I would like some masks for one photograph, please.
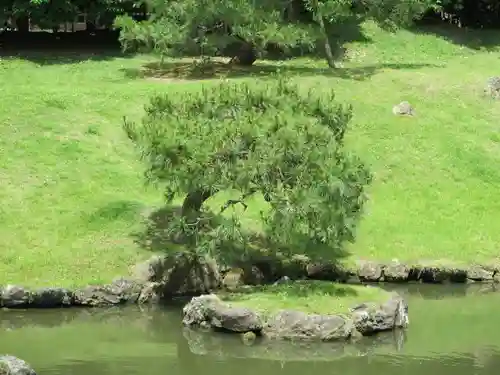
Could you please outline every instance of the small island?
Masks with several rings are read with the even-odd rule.
[[[188,327],[196,327],[221,332],[243,334],[246,341],[252,341],[257,337],[277,339],[327,341],[340,341],[355,340],[365,335],[372,335],[378,332],[405,328],[408,324],[408,307],[403,298],[396,293],[390,293],[378,287],[346,285],[313,281],[297,281],[293,282],[253,288],[229,293],[223,291],[219,296],[212,294],[195,297],[183,308],[183,324]]]

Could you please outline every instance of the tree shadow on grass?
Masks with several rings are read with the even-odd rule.
[[[256,77],[262,78],[269,77],[278,73],[282,73],[290,75],[335,77],[343,79],[349,79],[361,81],[367,79],[381,70],[386,69],[392,69],[396,70],[407,69],[419,69],[425,67],[441,67],[444,65],[430,64],[395,63],[366,65],[361,67],[339,68],[335,69],[327,68],[319,68],[303,65],[283,65],[262,63],[258,63],[250,67],[243,67],[221,62],[213,62],[209,64],[198,64],[190,62],[165,62],[162,64],[157,62],[147,64],[140,68],[128,69],[121,69],[128,78],[149,78],[161,80],[197,80],[223,78]]]
[[[78,48],[64,50],[30,49],[0,50],[0,59],[19,59],[28,61],[41,66],[72,64],[77,64],[82,62],[93,61],[97,62],[108,61],[119,58],[132,58],[133,55],[124,53],[119,50],[116,50],[104,48]]]
[[[482,50],[480,49],[492,50],[500,48],[500,39],[498,36],[498,30],[462,28],[451,24],[441,23],[437,25],[419,25],[408,30],[416,34],[433,35],[446,40],[454,44],[466,47],[475,50]]]
[[[81,32],[67,33],[31,32],[26,34],[15,32],[4,32],[0,34],[0,57],[4,59],[13,58],[26,60],[42,66],[49,65],[73,64],[85,61],[103,61],[126,57],[133,57],[133,54],[127,54],[122,52],[117,32],[101,32],[93,33]]]
[[[122,200],[110,202],[104,206],[85,216],[85,223],[88,228],[93,228],[97,229],[101,228],[109,223],[119,221],[130,223],[135,222],[140,215],[144,208],[142,204],[138,202]]]
[[[267,275],[274,275],[272,262],[277,261],[281,264],[282,259],[291,259],[293,255],[304,253],[312,259],[326,258],[331,263],[335,263],[351,255],[346,250],[334,249],[330,247],[312,243],[305,237],[293,239],[292,243],[278,243],[267,238],[262,234],[252,232],[244,234],[247,239],[245,243],[227,240],[218,244],[219,263],[234,266],[250,263],[258,266]],[[171,224],[180,214],[181,208],[177,206],[167,206],[153,210],[148,214],[142,229],[131,234],[136,244],[142,248],[156,253],[177,251],[185,248],[186,243],[181,237],[171,230]],[[203,214],[204,230],[210,230],[220,224],[229,224],[230,219],[206,210]]]

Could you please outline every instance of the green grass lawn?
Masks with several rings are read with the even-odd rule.
[[[500,241],[499,220],[500,216],[500,103],[480,96],[487,77],[497,74],[500,50],[469,49],[430,34],[416,34],[406,31],[390,34],[367,24],[364,30],[373,42],[348,44],[348,58],[336,72],[327,71],[325,62],[302,59],[280,64],[306,88],[313,85],[335,90],[339,101],[353,104],[354,116],[348,142],[372,167],[375,174],[366,215],[360,226],[358,242],[349,247],[354,258],[397,259],[409,261],[424,259],[445,259],[468,262],[496,260]],[[1,58],[2,103],[0,108],[0,283],[18,283],[29,285],[74,285],[104,282],[126,272],[130,265],[151,254],[135,245],[130,233],[141,229],[141,219],[150,207],[161,205],[162,192],[143,186],[143,168],[134,149],[121,129],[122,116],[139,119],[149,96],[154,93],[199,90],[200,81],[138,79],[129,74],[152,59],[146,57],[97,59],[78,62],[57,63],[47,57],[46,61],[12,58]],[[406,99],[416,107],[417,115],[413,119],[392,116],[392,106]],[[270,69],[269,63],[261,62],[255,70],[259,85]],[[247,211],[245,221],[249,226],[258,217],[259,203]]]

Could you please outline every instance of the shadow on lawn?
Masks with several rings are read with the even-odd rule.
[[[20,49],[10,50],[0,50],[0,58],[5,59],[19,59],[29,61],[40,66],[72,64],[76,64],[87,61],[94,61],[99,62],[112,60],[118,58],[132,58],[133,55],[123,53],[119,50],[104,48],[75,48],[77,49],[65,50],[59,50],[55,49],[51,50],[43,49],[34,49],[24,50]]]
[[[42,66],[51,65],[70,64],[74,64],[85,61],[104,61],[122,57],[132,57],[132,54],[124,54],[121,49],[118,39],[118,33],[114,31],[109,32],[105,31],[99,31],[95,33],[80,32],[68,33],[32,32],[26,34],[15,32],[0,32],[0,56],[4,59],[13,58],[26,60]]]
[[[500,48],[499,30],[473,29],[464,27],[464,28],[457,27],[459,26],[442,23],[435,25],[422,25],[408,29],[415,34],[432,35],[439,37],[457,45],[461,45],[470,49],[477,50],[483,49],[492,50]]]
[[[236,261],[252,259],[259,263],[260,259],[265,264],[267,259],[273,259],[279,254],[287,258],[296,253],[304,253],[313,258],[319,258],[326,257],[330,262],[334,263],[350,255],[347,251],[311,243],[307,238],[297,236],[291,239],[290,243],[285,244],[272,241],[261,234],[246,233],[247,242],[226,240],[218,244],[218,255],[223,264],[232,264]],[[169,252],[183,249],[187,242],[179,235],[170,229],[173,222],[180,214],[181,208],[177,206],[173,207],[169,206],[153,210],[148,214],[142,230],[131,234],[138,246],[153,252]],[[205,211],[202,216],[202,230],[209,231],[219,225],[229,224],[230,219],[212,212]]]
[[[393,63],[368,65],[360,67],[329,69],[331,68],[319,68],[303,65],[285,65],[262,63],[258,63],[250,67],[244,67],[222,62],[212,62],[208,64],[201,64],[189,62],[165,62],[162,64],[156,62],[147,64],[140,68],[128,69],[121,69],[128,78],[149,78],[169,80],[198,80],[220,78],[257,77],[261,78],[271,76],[277,73],[284,73],[289,75],[338,77],[343,79],[364,80],[384,69],[391,69],[395,70],[406,69],[419,69],[425,67],[441,67],[442,65],[431,64]]]

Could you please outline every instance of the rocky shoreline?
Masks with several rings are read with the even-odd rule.
[[[408,265],[395,260],[387,263],[366,261],[360,261],[354,268],[342,267],[332,264],[315,264],[302,257],[295,257],[290,260],[283,260],[262,257],[248,262],[236,268],[221,267],[208,258],[194,258],[192,255],[181,253],[161,256],[156,255],[132,268],[131,276],[116,279],[108,285],[92,285],[75,289],[52,287],[31,289],[16,285],[0,286],[0,308],[53,308],[79,306],[86,307],[95,307],[128,304],[146,304],[170,299],[176,296],[194,296],[247,285],[271,284],[285,280],[322,280],[349,284],[370,283],[425,283],[436,284],[459,283],[499,283],[500,273],[496,266],[473,265],[466,267],[446,266],[441,262],[423,262],[413,265]]]
[[[244,340],[251,342],[258,337],[269,339],[301,340],[326,342],[337,341],[355,341],[363,336],[371,336],[379,332],[390,331],[407,327],[409,323],[408,312],[408,305],[400,295],[394,292],[388,300],[380,304],[368,302],[357,305],[345,314],[326,315],[314,314],[293,310],[280,310],[267,316],[247,307],[234,307],[220,299],[214,293],[193,298],[183,309],[183,325],[187,327],[219,332],[243,334]]]

